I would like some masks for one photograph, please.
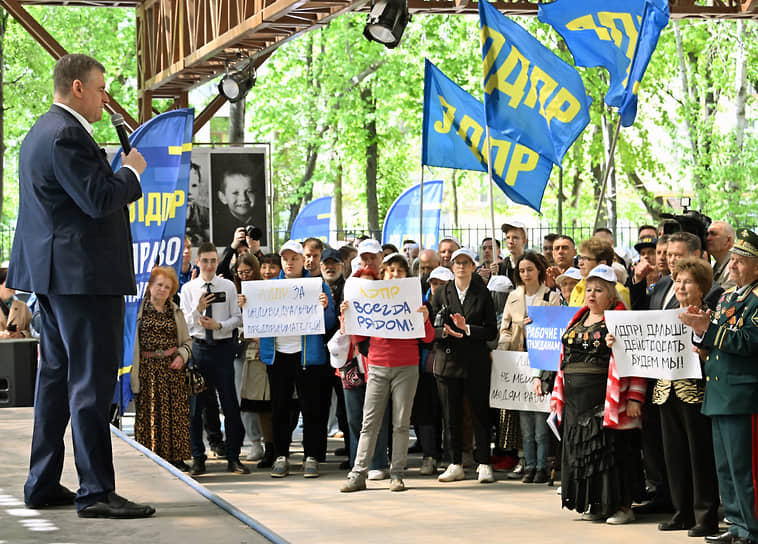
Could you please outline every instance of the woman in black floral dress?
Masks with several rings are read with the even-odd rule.
[[[191,354],[191,343],[185,319],[179,307],[171,300],[178,288],[178,279],[172,267],[156,267],[152,271],[137,318],[131,385],[136,397],[135,440],[186,472],[190,469],[183,460],[191,457],[189,426],[189,399],[183,370]]]

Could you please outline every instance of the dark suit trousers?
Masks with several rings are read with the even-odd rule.
[[[468,398],[471,412],[475,443],[474,460],[479,464],[490,464],[489,408],[490,378],[490,364],[482,364],[478,361],[469,367],[469,376],[465,378],[455,378],[436,376],[437,384],[442,410],[445,433],[445,445],[454,464],[462,464],[463,438],[464,395]]]
[[[226,433],[227,460],[238,460],[244,435],[236,389],[234,382],[234,344],[231,340],[217,342],[211,345],[194,340],[192,351],[192,359],[199,368],[211,391],[215,388],[218,393],[224,416],[224,425]],[[210,405],[217,403],[214,393],[190,397],[190,434],[192,458],[205,460],[205,445],[203,441],[203,433],[202,410]]]
[[[715,415],[711,417],[716,468],[725,517],[732,521],[729,531],[739,537],[758,541],[758,414],[746,414],[742,415]]]
[[[119,363],[123,356],[123,335],[124,301],[122,296],[66,295],[39,295],[41,326],[41,354],[35,395],[34,424],[29,475],[24,488],[25,502],[42,503],[57,492],[64,461],[64,433],[70,417],[76,467],[79,479],[79,487],[75,501],[78,511],[103,498],[115,489],[109,421],[109,411],[114,395]]]
[[[701,404],[688,404],[679,399],[672,389],[666,402],[660,406],[660,411],[664,453],[672,502],[675,509],[674,520],[688,526],[698,524],[708,528],[717,528],[718,521],[719,492],[715,468],[710,419],[701,413]]]

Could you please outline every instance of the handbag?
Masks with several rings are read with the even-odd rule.
[[[190,395],[193,396],[197,395],[207,390],[207,385],[203,376],[199,368],[190,362],[185,368],[185,380]]]
[[[339,372],[344,390],[345,389],[352,389],[366,384],[364,376],[360,373],[357,360],[354,356],[343,366],[339,368]]]

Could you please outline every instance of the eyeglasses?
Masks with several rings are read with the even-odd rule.
[[[251,269],[241,269],[237,271],[238,275],[242,277],[243,276],[252,276],[253,274],[253,270]]]
[[[578,260],[579,262],[588,261],[597,261],[597,259],[593,257],[583,256],[584,255],[580,255],[578,256]]]

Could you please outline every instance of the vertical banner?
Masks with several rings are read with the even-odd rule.
[[[142,198],[129,206],[129,212],[133,242],[134,266],[137,284],[137,295],[126,297],[126,309],[124,325],[124,350],[119,372],[119,386],[114,400],[123,412],[132,397],[130,383],[137,312],[153,267],[158,264],[175,268],[178,275],[181,265],[184,242],[186,215],[194,114],[193,108],[170,111],[153,118],[139,127],[130,137],[132,147],[137,148],[147,161],[147,167],[141,176]],[[114,171],[121,167],[120,149],[111,164]]]
[[[302,242],[306,239],[312,237],[320,239],[325,243],[329,241],[332,212],[332,196],[327,196],[316,199],[305,205],[295,219],[293,223],[290,235],[290,239]]]
[[[390,243],[399,248],[405,239],[417,239],[419,235],[420,183],[406,190],[394,201],[385,218],[382,236],[383,243]],[[443,180],[438,180],[424,182],[423,248],[437,247],[439,238],[439,230],[441,207],[443,192]]]

